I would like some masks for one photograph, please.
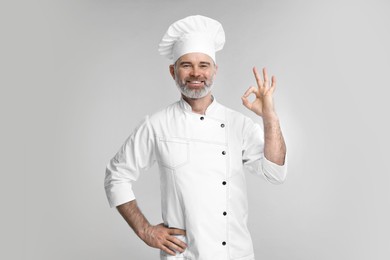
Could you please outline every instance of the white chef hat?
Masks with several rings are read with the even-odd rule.
[[[175,22],[170,26],[160,42],[158,51],[162,55],[176,62],[181,56],[188,53],[197,52],[203,53],[209,55],[216,62],[215,53],[223,48],[225,41],[225,34],[222,25],[216,20],[200,15],[195,15],[193,16],[189,16]]]

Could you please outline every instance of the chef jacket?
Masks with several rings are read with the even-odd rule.
[[[252,241],[247,227],[248,207],[244,168],[263,177],[270,182],[276,184],[282,183],[286,176],[286,163],[280,166],[266,159],[263,152],[264,140],[263,128],[247,117],[220,104],[214,99],[207,109],[204,115],[193,113],[190,105],[182,99],[163,110],[145,119],[130,136],[106,167],[105,189],[111,208],[135,199],[132,186],[142,172],[150,167],[157,161],[160,173],[162,218],[167,227],[186,229],[186,236],[177,236],[188,245],[185,252],[172,256],[161,251],[159,259],[222,260],[254,260]]]

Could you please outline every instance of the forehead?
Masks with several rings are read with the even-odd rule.
[[[212,64],[214,63],[213,59],[209,56],[207,54],[194,52],[195,53],[188,53],[184,55],[181,56],[178,60],[178,62],[186,62],[197,63],[206,62]]]

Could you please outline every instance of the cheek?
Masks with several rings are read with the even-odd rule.
[[[178,71],[177,75],[178,79],[182,80],[188,76],[186,72],[184,71]]]
[[[208,72],[206,73],[209,78],[213,78],[216,74],[216,71],[214,70],[208,70],[210,71],[206,71]]]
[[[213,72],[209,72],[206,74],[205,75],[208,80],[213,80],[215,76],[215,73]]]

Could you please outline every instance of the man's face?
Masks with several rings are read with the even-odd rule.
[[[187,97],[192,99],[196,99],[204,97],[209,94],[212,88],[214,78],[216,74],[217,68],[212,59],[208,55],[201,53],[189,53],[182,56],[176,61],[175,65],[170,65],[170,71],[172,76],[175,80],[176,84],[183,95]]]

